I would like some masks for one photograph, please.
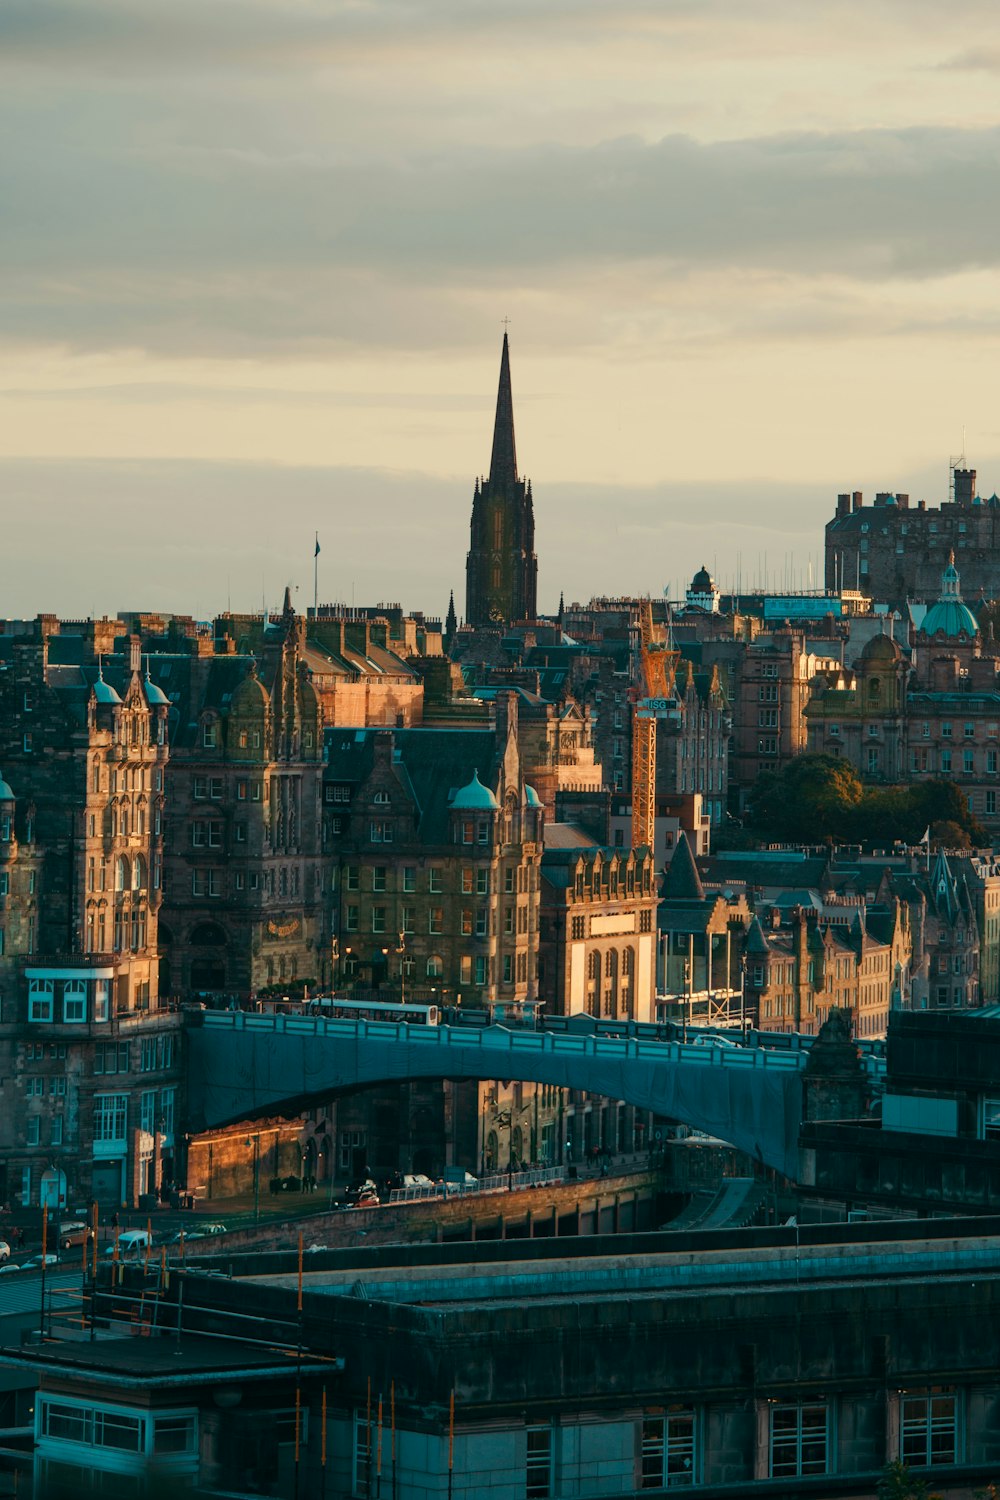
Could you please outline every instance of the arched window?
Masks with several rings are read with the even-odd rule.
[[[442,958],[438,955],[430,955],[427,960],[426,969],[426,974],[429,979],[439,979],[443,977],[443,963]]]
[[[634,972],[634,949],[631,947],[627,947],[623,950],[622,959],[622,975],[631,977]]]
[[[129,862],[127,858],[119,855],[115,867],[115,888],[116,892],[122,892],[131,888]]]
[[[616,956],[613,950],[609,950],[605,956],[605,975],[609,978],[614,975],[616,966]]]
[[[147,868],[145,859],[140,853],[133,858],[132,871],[132,891],[142,891],[146,889],[147,883]]]
[[[592,979],[596,979],[600,977],[600,956],[598,950],[593,950],[590,954],[588,960],[588,977]]]

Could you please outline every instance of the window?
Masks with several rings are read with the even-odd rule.
[[[582,916],[574,916],[572,919],[572,938],[579,941],[585,937],[585,918]]]
[[[940,769],[942,773],[950,774],[952,767],[952,756],[950,750],[942,750],[940,757]]]
[[[86,993],[87,987],[85,979],[66,981],[63,987],[63,1023],[81,1023],[86,1021]]]
[[[50,1144],[54,1146],[60,1146],[63,1142],[63,1117],[60,1113],[52,1117],[50,1127]],[[60,1081],[65,1083],[65,1079]]]
[[[428,957],[426,967],[426,974],[429,979],[439,979],[443,977],[443,959],[438,955],[432,955]]]
[[[346,909],[345,922],[345,927],[347,931],[359,931],[359,914],[360,910],[357,905],[348,905]]]
[[[110,983],[107,979],[95,981],[94,1006],[94,1022],[107,1022],[109,1013],[109,1001]]]
[[[513,868],[507,868],[504,873],[504,891],[508,894],[513,893],[515,889],[515,872]]]
[[[475,982],[477,986],[482,986],[486,984],[487,980],[487,961],[484,955],[475,957]]]
[[[94,1142],[125,1144],[128,1095],[124,1094],[95,1094],[94,1099]]]
[[[217,725],[213,722],[206,722],[203,727],[203,746],[206,748],[215,748],[217,744]]]
[[[770,1408],[770,1477],[790,1477],[823,1474],[827,1471],[829,1412],[825,1404],[772,1404]]]
[[[416,871],[415,867],[404,867],[402,874],[402,888],[404,892],[414,892],[416,889]]]
[[[488,895],[489,891],[489,869],[481,869],[476,871],[476,890],[478,895]]]
[[[513,959],[512,955],[508,954],[503,957],[503,978],[504,982],[509,983],[513,982]]]
[[[483,937],[488,936],[488,909],[485,907],[479,907],[476,912],[475,931],[476,936]]]
[[[360,889],[360,867],[355,865],[351,865],[346,868],[345,877],[345,888],[350,891],[356,891]]]
[[[975,736],[975,724],[967,721],[963,726],[963,734],[966,739],[973,739]]]
[[[40,1117],[36,1115],[28,1117],[27,1124],[27,1130],[26,1143],[30,1146],[36,1146],[40,1144]]]
[[[941,725],[941,731],[942,737],[949,738],[952,736],[952,723],[949,721],[943,721]]]
[[[386,932],[386,908],[383,906],[373,906],[371,912],[371,929],[373,933],[379,934]]]
[[[372,868],[372,891],[378,893],[384,893],[387,888],[387,867],[383,866],[377,866]]]
[[[443,933],[444,927],[444,908],[430,908],[428,918],[428,932],[432,934],[439,934]]]
[[[971,776],[974,772],[974,753],[970,748],[963,751],[963,774]]]
[[[54,980],[30,980],[29,985],[29,1009],[28,1018],[29,1022],[51,1022],[53,1018],[54,994]]]
[[[525,1481],[526,1481],[525,1493],[528,1500],[544,1500],[552,1494],[552,1427],[533,1427],[527,1429]]]
[[[372,820],[370,824],[370,842],[375,843],[390,843],[394,841],[394,826],[391,820]]]
[[[472,866],[464,866],[462,869],[461,882],[461,889],[463,894],[472,894],[474,887],[474,872]]]
[[[663,1416],[651,1414],[643,1418],[641,1432],[640,1473],[639,1488],[650,1489],[690,1486],[695,1482],[694,1456],[695,1424],[694,1408],[686,1406],[672,1406]]]
[[[442,881],[442,870],[438,867],[433,866],[429,868],[428,877],[428,888],[431,893],[439,893],[443,890]]]
[[[900,1403],[900,1458],[905,1465],[926,1466],[953,1464],[958,1460],[957,1404],[954,1392],[929,1391],[902,1395]]]

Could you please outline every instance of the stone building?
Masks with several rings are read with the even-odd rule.
[[[322,713],[306,660],[305,620],[295,614],[287,594],[285,612],[265,630],[254,655],[238,654],[233,639],[198,636],[183,653],[160,650],[149,657],[152,673],[170,704],[172,757],[167,778],[168,824],[164,857],[166,878],[161,928],[164,988],[178,995],[251,995],[330,979],[320,821],[322,761]]]
[[[504,333],[497,404],[489,477],[476,481],[467,567],[466,623],[477,626],[536,619],[537,611],[537,561],[534,550],[534,523],[531,485],[518,475],[515,443],[508,338]]]
[[[494,722],[485,729],[327,731],[323,800],[323,839],[329,875],[334,980],[340,993],[404,1005],[416,1001],[518,1016],[538,1000],[540,874],[545,814],[539,798],[525,777],[519,747],[517,693],[504,692],[494,702]],[[478,1173],[535,1160],[562,1160],[556,1129],[563,1091],[538,1086],[458,1085],[431,1080],[337,1102],[338,1171],[349,1173],[365,1155],[372,1170],[437,1172],[453,1161]]]
[[[158,920],[162,895],[165,774],[168,763],[168,707],[142,667],[138,637],[123,640],[124,652],[112,652],[124,627],[113,621],[61,622],[47,615],[8,639],[0,659],[0,759],[5,775],[0,811],[0,1066],[8,1084],[3,1096],[3,1198],[26,1205],[42,1202],[55,1209],[94,1198],[110,1208],[134,1201],[173,1176],[181,1056],[178,1017],[162,1010],[158,974]]]
[[[586,1014],[591,1016],[647,1022],[655,1020],[657,881],[651,851],[590,847],[582,834],[578,845],[546,849],[542,859],[541,934],[539,965],[539,995],[544,999],[547,1013],[563,1015]]]
[[[957,568],[950,560],[942,573],[937,601],[925,613],[908,656],[888,635],[877,635],[866,645],[853,669],[818,670],[805,711],[808,750],[844,757],[865,780],[897,782],[943,778],[955,781],[965,794],[970,810],[988,832],[1000,831],[1000,652],[992,641],[984,639],[973,611],[963,602]]]
[[[909,494],[877,493],[873,505],[864,505],[862,492],[838,495],[836,513],[825,529],[825,577],[827,589],[835,594],[846,588],[858,589],[875,599],[904,609],[907,599],[933,599],[950,552],[954,552],[971,596],[992,599],[1000,594],[1000,501],[995,494],[985,501],[976,495],[976,470],[961,467],[954,472],[954,498],[935,508],[922,501],[911,507]]]
[[[818,672],[838,670],[839,661],[818,656],[809,648],[804,630],[780,628],[746,645],[739,664],[738,689],[733,708],[734,731],[729,770],[739,796],[745,796],[761,773],[778,770],[807,747],[807,733],[805,713],[813,679]]]
[[[665,995],[682,998],[682,1016],[689,1017],[695,995],[703,996],[708,1015],[748,1018],[741,989],[740,959],[746,929],[753,915],[744,890],[706,892],[687,835],[681,834],[663,882],[658,917],[660,945],[658,990]]]

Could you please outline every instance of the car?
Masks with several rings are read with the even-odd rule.
[[[345,1200],[348,1205],[355,1203],[361,1195],[375,1194],[377,1198],[378,1189],[374,1180],[369,1176],[356,1179],[349,1184],[345,1194]]]
[[[0,1240],[0,1266],[4,1265],[10,1258],[11,1252],[11,1248],[8,1242],[4,1240]]]
[[[421,1173],[413,1173],[409,1174],[404,1174],[402,1178],[402,1184],[403,1188],[433,1188],[435,1185],[431,1178],[425,1174]]]
[[[0,1266],[0,1275],[9,1273],[18,1272],[23,1268],[17,1263],[8,1261],[1,1265]]]
[[[60,1247],[65,1250],[88,1243],[93,1243],[94,1233],[91,1227],[83,1221],[66,1221],[59,1225],[58,1243]]]
[[[729,1038],[716,1035],[703,1035],[695,1036],[688,1045],[701,1048],[739,1048],[742,1044]]]
[[[145,1254],[147,1248],[151,1246],[152,1238],[149,1232],[145,1230],[125,1230],[118,1233],[115,1240],[106,1247],[105,1254],[110,1257],[115,1256],[116,1248],[119,1259],[138,1259]]]
[[[445,1167],[442,1173],[442,1182],[448,1189],[471,1190],[479,1187],[479,1181],[474,1175],[464,1169],[456,1167]]]
[[[40,1269],[43,1265],[46,1267],[59,1265],[59,1258],[57,1254],[37,1254],[26,1261],[22,1263],[22,1269],[27,1270]]]
[[[350,1202],[347,1205],[348,1208],[356,1209],[374,1206],[379,1206],[381,1201],[377,1192],[373,1186],[361,1192]]]
[[[222,1235],[228,1232],[225,1224],[218,1222],[205,1223],[198,1223],[197,1230],[200,1234],[207,1236]]]

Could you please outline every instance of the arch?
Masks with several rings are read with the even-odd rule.
[[[444,970],[443,961],[440,955],[433,954],[427,957],[426,968],[426,977],[433,979],[439,979],[443,977]]]
[[[131,878],[129,860],[125,855],[119,855],[116,860],[115,867],[115,892],[123,892],[131,888]]]
[[[132,891],[145,891],[147,887],[148,876],[146,860],[142,854],[137,854],[133,857],[132,868]]]
[[[217,924],[213,922],[201,922],[196,925],[191,932],[189,942],[195,946],[221,947],[227,944],[227,937],[223,929]],[[162,936],[162,926],[160,930]]]
[[[513,1033],[499,1026],[466,1034],[463,1028],[437,1027],[432,1038],[422,1026],[416,1043],[406,1036],[374,1037],[360,1027],[349,1045],[345,1045],[342,1022],[328,1035],[319,1021],[308,1033],[284,1030],[284,1017],[274,1017],[271,1026],[260,1026],[261,1016],[249,1028],[242,1013],[207,1013],[187,1030],[189,1117],[198,1131],[232,1124],[251,1116],[325,1107],[330,1097],[381,1084],[442,1078],[525,1081],[616,1098],[639,1109],[682,1122],[721,1139],[794,1180],[799,1170],[798,1136],[802,1110],[801,1060],[772,1067],[761,1054],[750,1067],[742,1054],[731,1061],[713,1050],[630,1039],[625,1059],[621,1040],[584,1033],[565,1038],[553,1033]]]

